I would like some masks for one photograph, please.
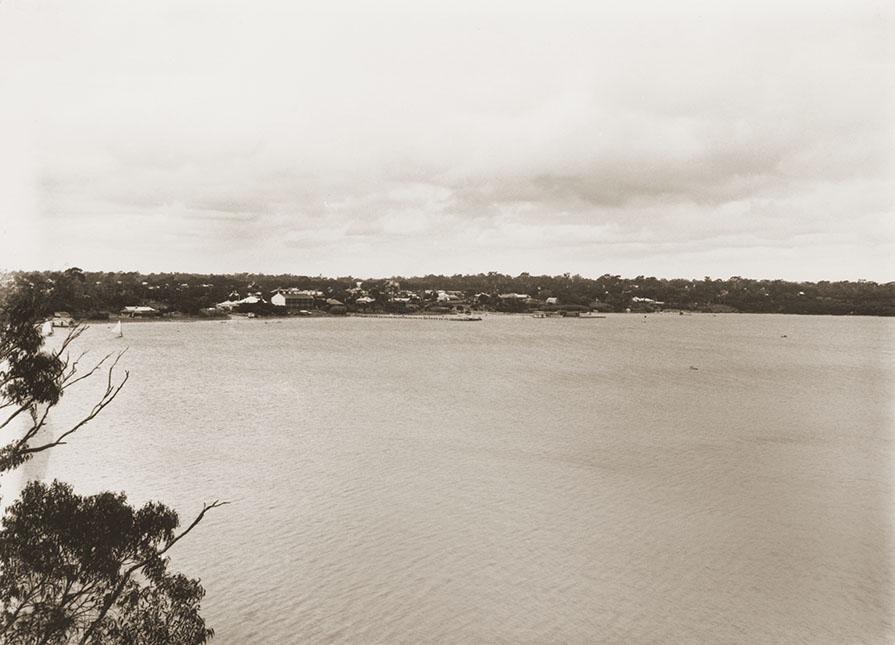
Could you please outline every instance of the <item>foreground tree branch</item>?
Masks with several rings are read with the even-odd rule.
[[[63,354],[63,348],[67,348],[70,341],[80,336],[84,328],[80,326],[68,334],[61,347],[49,355],[58,360],[61,366],[57,371],[59,398],[53,397],[42,406],[33,396],[20,403],[18,408],[0,425],[1,430],[24,412],[29,412],[31,423],[23,430],[20,438],[0,449],[0,472],[7,471],[20,465],[32,455],[66,443],[66,439],[99,415],[117,397],[129,378],[129,372],[125,370],[121,381],[115,382],[114,372],[126,349],[115,354],[110,353],[104,356],[83,375],[77,376],[78,365],[88,352],[83,352],[73,361],[69,361],[67,353]],[[115,358],[107,370],[106,381],[106,388],[93,408],[80,420],[52,441],[34,447],[30,443],[44,427],[51,410],[55,407],[65,390],[79,382],[97,373],[113,354]]]
[[[208,512],[227,503],[220,501],[208,502],[188,526],[180,531],[177,513],[160,503],[151,502],[138,509],[128,505],[125,494],[106,492],[90,496],[78,496],[67,483],[30,482],[0,522],[0,643],[63,645],[77,642],[87,644],[166,644],[201,645],[213,636],[198,611],[205,592],[199,582],[168,571],[168,551],[204,519]],[[119,364],[125,351],[108,353],[88,368],[82,368],[87,352],[71,353],[75,343],[85,331],[85,326],[72,327],[55,349],[46,351],[39,328],[55,290],[66,290],[66,280],[77,280],[77,270],[44,281],[21,279],[6,293],[0,283],[0,410],[4,410],[0,432],[17,431],[13,439],[0,449],[0,473],[14,469],[33,455],[67,443],[72,436],[98,417],[118,396],[131,375],[125,370],[119,375]],[[51,441],[35,442],[66,390],[105,371],[104,389],[90,410]]]

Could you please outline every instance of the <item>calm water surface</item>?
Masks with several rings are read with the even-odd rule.
[[[495,316],[465,324],[413,320],[331,319],[125,324],[125,339],[112,339],[105,324],[92,327],[82,343],[97,355],[126,344],[131,379],[118,401],[72,443],[29,467],[29,475],[72,481],[80,491],[125,490],[133,502],[163,499],[188,520],[206,500],[225,499],[234,503],[215,512],[173,553],[174,567],[201,578],[208,591],[203,610],[221,643],[363,642],[882,643],[893,638],[893,408],[895,320],[782,316],[618,315],[599,320],[561,320]],[[68,395],[53,424],[58,428],[96,396],[98,381]]]

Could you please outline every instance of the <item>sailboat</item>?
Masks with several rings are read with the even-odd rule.
[[[49,337],[53,335],[54,328],[52,321],[48,320],[43,323],[41,329],[41,333],[43,337]]]
[[[123,333],[122,328],[121,321],[118,321],[116,325],[113,329],[112,332],[113,336],[119,338],[123,337]]]

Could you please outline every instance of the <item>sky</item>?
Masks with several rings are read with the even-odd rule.
[[[486,272],[681,277],[895,280],[895,14],[887,2],[488,2],[369,2],[0,0],[0,269],[59,269],[320,274],[369,277]]]

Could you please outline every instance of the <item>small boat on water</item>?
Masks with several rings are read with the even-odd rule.
[[[49,337],[53,335],[54,331],[54,326],[52,321],[48,320],[42,324],[41,329],[41,335],[44,337]]]
[[[114,337],[119,338],[123,337],[123,333],[121,321],[118,321],[116,325],[113,327],[112,334]]]
[[[448,318],[446,320],[462,322],[477,321],[481,321],[482,319],[481,317],[468,315],[464,315],[460,316]]]

